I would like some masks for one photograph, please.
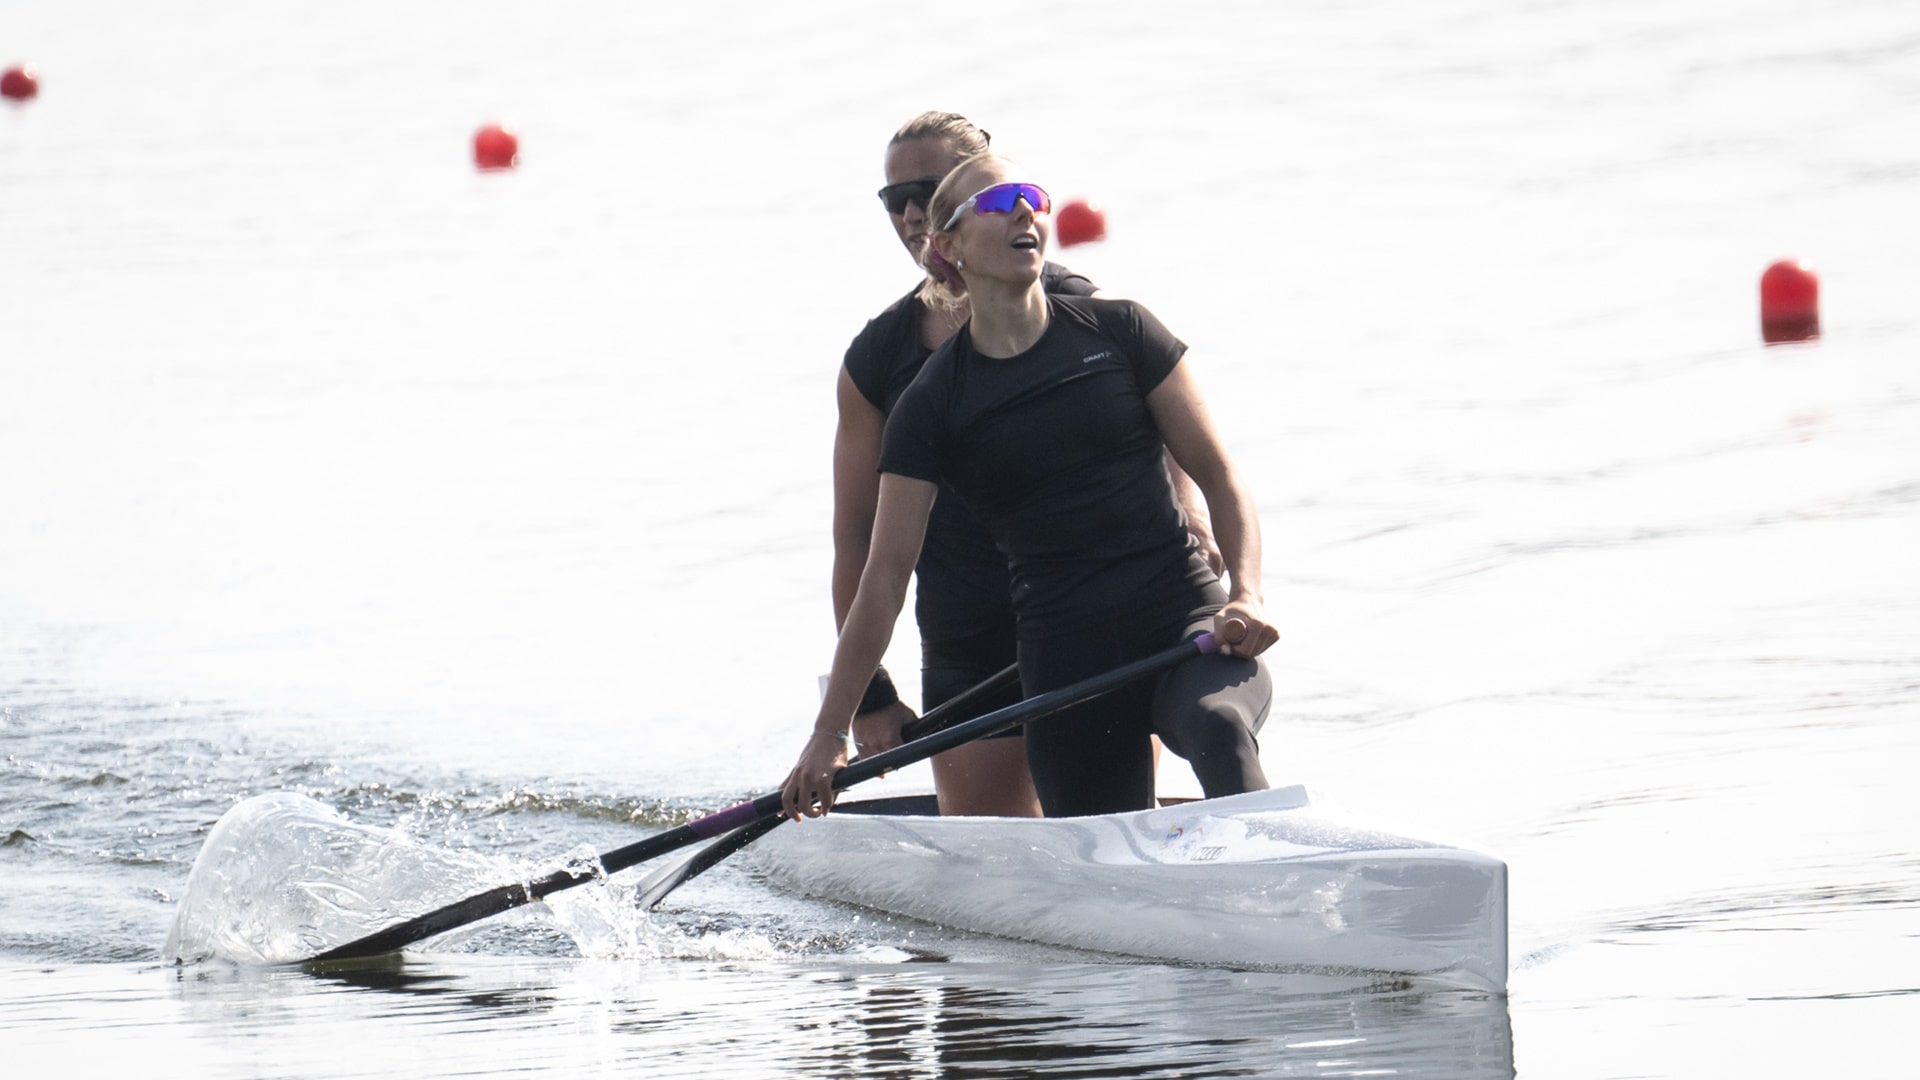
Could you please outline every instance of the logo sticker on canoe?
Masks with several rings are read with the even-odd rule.
[[[1159,845],[1164,862],[1207,862],[1219,860],[1238,841],[1245,838],[1245,828],[1240,822],[1216,817],[1204,817],[1170,825]]]
[[[1216,859],[1224,849],[1223,845],[1205,843],[1206,830],[1202,824],[1195,822],[1190,826],[1178,824],[1170,826],[1160,845],[1162,851],[1172,858],[1187,861],[1210,861]]]

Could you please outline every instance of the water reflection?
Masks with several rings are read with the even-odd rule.
[[[543,1066],[645,1066],[650,1076],[783,1075],[889,1078],[1013,1076],[1192,1077],[1301,1076],[1505,1077],[1513,1075],[1512,1035],[1505,998],[1404,982],[1126,965],[1072,964],[637,964],[464,957],[398,961],[313,974],[207,965],[178,971],[173,986],[192,1019],[196,1043],[265,1042],[277,1076],[391,1075],[395,1062],[380,1051],[401,1048],[411,1076]],[[323,1032],[351,1024],[353,1046],[331,1045]]]

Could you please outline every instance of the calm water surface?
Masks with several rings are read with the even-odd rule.
[[[1901,1076],[1920,991],[1920,884],[1908,781],[1920,751],[1920,307],[1920,7],[1877,1],[1245,4],[1070,3],[930,23],[901,8],[850,2],[712,13],[612,5],[145,4],[25,0],[0,15],[0,63],[34,62],[43,94],[0,119],[0,1021],[13,1065],[144,1076],[567,1075],[1697,1077]],[[164,961],[161,947],[205,832],[243,797],[287,789],[468,860],[515,867],[611,847],[767,789],[789,765],[832,647],[826,581],[831,379],[848,338],[912,277],[872,198],[885,136],[929,106],[973,114],[1057,196],[1090,195],[1108,207],[1111,239],[1058,257],[1156,310],[1183,339],[1262,512],[1282,696],[1263,742],[1270,775],[1423,836],[1458,839],[1510,862],[1513,971],[1506,999],[1407,982],[1171,968],[976,938],[786,896],[729,863],[640,919],[611,890],[497,923],[378,969],[329,975]],[[1783,255],[1822,272],[1824,341],[1762,347],[1754,284]],[[522,132],[521,169],[475,175],[466,139],[497,116]],[[910,623],[891,665],[915,669]]]

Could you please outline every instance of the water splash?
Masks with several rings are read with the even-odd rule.
[[[492,855],[433,846],[401,830],[360,824],[313,798],[292,792],[272,792],[236,803],[214,826],[193,865],[163,955],[178,964],[215,959],[250,965],[292,963],[509,881],[541,877],[551,870]],[[670,959],[767,959],[793,949],[760,926],[652,919],[636,902],[637,879],[606,878],[592,849],[582,845],[557,862],[593,870],[596,880],[514,912],[513,942],[502,941],[496,920],[450,932],[413,947],[423,951],[518,951],[530,943],[540,952],[576,950],[583,958],[655,961]]]
[[[785,950],[767,928],[720,919],[698,918],[684,921],[651,916],[637,902],[638,876],[607,878],[582,888],[555,895],[545,901],[552,923],[574,941],[582,956],[589,959],[652,962],[688,959],[722,961],[765,960],[781,956]]]
[[[213,957],[251,965],[294,962],[499,883],[505,873],[500,862],[477,854],[427,847],[398,831],[356,824],[313,798],[289,792],[273,792],[239,802],[216,823],[196,859],[165,946],[165,957],[183,964]]]

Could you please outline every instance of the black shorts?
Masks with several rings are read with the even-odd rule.
[[[1028,762],[1047,816],[1073,816],[1147,809],[1155,805],[1155,775],[1150,736],[1158,735],[1167,748],[1191,763],[1207,797],[1266,789],[1255,739],[1271,703],[1272,683],[1264,662],[1214,653],[1194,656],[1157,677],[1143,679],[1028,725]],[[1057,689],[1171,647],[1208,628],[1221,603],[1211,597],[1178,617],[1160,620],[1116,618],[1075,633],[1019,642],[1022,683],[1028,695]]]
[[[1013,624],[1010,615],[1004,626],[969,637],[942,641],[922,641],[922,713],[927,712],[990,678],[1016,662],[1017,651]],[[958,723],[1019,702],[1023,695],[1016,683],[962,710],[951,719]],[[1023,732],[1018,726],[988,738],[1018,737]]]

